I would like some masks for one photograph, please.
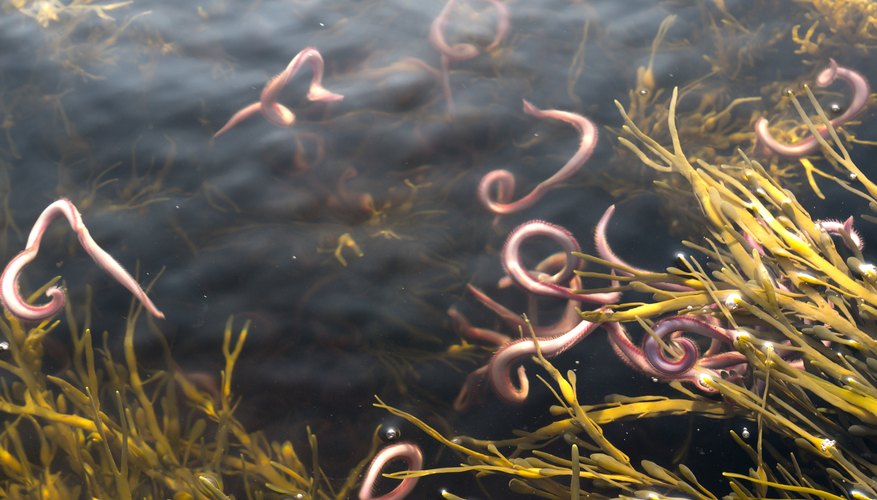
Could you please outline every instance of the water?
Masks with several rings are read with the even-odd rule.
[[[400,424],[402,435],[428,445],[427,466],[455,463],[415,431],[371,407],[375,396],[443,424],[448,432],[498,438],[544,421],[551,395],[535,381],[532,401],[513,408],[490,397],[484,405],[461,415],[449,407],[467,374],[487,359],[486,351],[469,360],[447,360],[446,349],[459,341],[445,310],[458,306],[477,326],[498,324],[465,290],[472,282],[511,307],[524,310],[523,294],[494,286],[503,273],[497,254],[509,230],[525,220],[543,219],[566,226],[589,251],[594,224],[608,205],[622,201],[610,232],[614,248],[633,263],[658,269],[672,264],[685,223],[684,209],[655,194],[648,177],[614,140],[621,121],[612,100],[629,105],[637,69],[649,65],[653,39],[666,15],[679,15],[654,57],[655,101],[662,107],[672,86],[691,88],[690,106],[711,92],[719,99],[762,96],[743,110],[770,109],[780,98],[772,81],[807,80],[822,63],[806,67],[780,55],[794,49],[786,34],[808,11],[796,3],[749,12],[745,2],[724,2],[750,31],[726,29],[718,37],[708,21],[721,15],[710,3],[510,1],[511,32],[498,49],[449,66],[455,111],[450,115],[439,79],[412,58],[439,69],[441,60],[428,41],[430,25],[444,3],[399,1],[180,2],[138,2],[107,12],[114,20],[101,20],[94,12],[63,11],[45,26],[9,7],[0,18],[0,149],[6,229],[0,250],[9,258],[22,248],[31,223],[51,200],[67,196],[78,206],[95,239],[130,270],[136,270],[167,319],[158,323],[183,371],[219,374],[221,334],[228,317],[253,323],[233,389],[242,399],[237,415],[252,428],[304,447],[306,424],[318,435],[327,473],[341,479],[363,455],[376,424]],[[520,110],[523,98],[542,108],[575,111],[598,123],[600,138],[596,152],[581,172],[525,212],[495,219],[475,199],[480,176],[498,167],[514,171],[521,194],[559,168],[575,150],[579,137],[569,125],[529,117]],[[75,304],[82,304],[86,283],[94,288],[94,329],[120,333],[131,297],[90,261],[61,222],[56,224],[40,257],[26,272],[26,291],[61,274]],[[345,96],[341,103],[311,103],[304,97],[311,70],[301,71],[280,97],[298,115],[294,128],[276,128],[258,114],[215,140],[211,136],[240,108],[257,100],[264,84],[306,46],[318,47],[326,63],[324,86]],[[577,368],[584,398],[595,402],[607,394],[669,393],[667,389],[629,370],[612,356],[601,332],[558,359],[560,368]],[[659,419],[608,430],[630,449],[656,449],[645,442],[658,430],[670,436],[655,461],[678,454],[690,423]],[[465,1],[448,18],[447,38],[487,45],[497,17],[487,2]],[[162,366],[159,343],[144,329],[136,347],[145,366]],[[449,481],[443,478],[423,486],[427,492]],[[355,241],[361,254],[338,242]],[[454,491],[465,495],[466,481]]]

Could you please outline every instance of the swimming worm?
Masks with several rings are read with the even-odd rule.
[[[449,45],[444,35],[445,24],[451,10],[455,4],[457,0],[449,0],[431,24],[429,38],[430,44],[441,54],[441,80],[443,91],[448,106],[448,110],[452,115],[454,111],[454,103],[449,80],[449,65],[451,61],[463,61],[475,58],[480,54],[480,50],[474,45],[469,43],[460,43]],[[507,7],[499,0],[487,0],[497,10],[497,24],[494,37],[490,44],[484,50],[490,51],[496,48],[505,38],[509,29],[509,13]]]
[[[619,359],[629,367],[636,370],[645,375],[663,381],[679,381],[692,383],[699,389],[705,392],[715,392],[715,389],[705,385],[701,382],[701,376],[705,373],[716,377],[720,376],[717,370],[738,370],[742,373],[746,368],[746,358],[742,353],[735,351],[728,351],[709,355],[697,358],[696,347],[690,347],[683,356],[689,355],[694,352],[694,358],[688,357],[685,364],[680,366],[672,373],[656,369],[643,351],[631,339],[621,323],[615,322],[610,322],[602,325],[608,332],[610,345]],[[681,340],[691,342],[687,338]],[[693,358],[695,363],[689,363]]]
[[[571,252],[580,252],[580,246],[572,234],[564,228],[544,221],[534,220],[525,223],[512,230],[507,239],[501,253],[501,259],[504,269],[513,282],[530,293],[542,296],[554,297],[601,304],[610,304],[616,302],[620,297],[620,292],[593,293],[583,294],[575,293],[572,289],[556,284],[558,275],[562,276],[578,266],[578,257],[573,256]],[[536,237],[547,237],[559,244],[566,255],[566,263],[561,270],[549,279],[538,280],[525,268],[521,260],[520,252],[522,244],[527,240]]]
[[[693,333],[733,345],[737,332],[733,330],[728,330],[719,326],[707,323],[691,316],[675,316],[663,319],[654,324],[653,329],[654,335],[647,336],[644,341],[642,350],[650,364],[661,374],[670,377],[688,372],[699,362],[699,351],[694,341],[685,337],[673,337],[669,339],[673,345],[681,349],[683,353],[674,359],[670,359],[662,348],[658,340],[662,341],[667,337],[676,332]],[[735,352],[731,357],[737,364],[746,359],[741,354]],[[714,367],[718,365],[718,359],[712,361]]]
[[[481,180],[478,187],[478,199],[487,209],[496,214],[509,214],[529,208],[542,198],[548,190],[572,177],[586,163],[593,153],[598,141],[598,129],[590,120],[576,113],[558,110],[541,110],[524,99],[523,104],[523,112],[541,119],[552,119],[568,123],[577,129],[580,134],[579,146],[576,152],[557,172],[534,187],[530,193],[515,201],[511,201],[515,187],[515,176],[507,170],[499,169],[487,173]],[[491,196],[495,189],[496,197]]]
[[[277,101],[279,94],[287,85],[291,79],[305,63],[310,63],[313,73],[307,97],[310,101],[333,102],[342,100],[344,96],[331,92],[322,86],[322,80],[324,68],[324,62],[317,48],[307,47],[294,56],[284,71],[273,78],[266,84],[261,93],[259,101],[249,104],[234,114],[224,126],[214,134],[214,138],[218,137],[257,112],[261,112],[264,117],[278,127],[292,127],[296,119],[295,114],[287,107]]]
[[[864,242],[859,233],[853,228],[854,219],[851,215],[843,222],[830,219],[815,221],[816,226],[828,234],[841,237],[850,250],[858,249],[860,252],[864,247]]]
[[[418,446],[407,441],[387,446],[380,451],[371,462],[358,494],[359,500],[402,500],[413,490],[419,478],[405,478],[391,491],[378,497],[372,496],[378,478],[385,466],[393,460],[400,459],[406,462],[408,471],[416,471],[421,470],[423,462],[422,452]]]
[[[612,263],[628,268],[638,273],[647,274],[651,274],[651,272],[631,265],[622,259],[613,251],[608,242],[606,234],[609,222],[615,211],[615,205],[611,205],[604,213],[595,228],[595,247],[597,252],[601,258]],[[660,289],[670,291],[692,291],[691,287],[674,283],[662,282],[656,283],[649,283],[653,286]],[[633,276],[633,273],[627,272],[622,270],[618,270],[619,273],[629,276]]]
[[[519,370],[520,387],[515,387],[511,380],[510,372],[513,366],[537,354],[536,342],[531,338],[525,338],[508,344],[497,351],[488,365],[488,376],[495,391],[501,398],[510,403],[520,403],[527,399],[529,388],[524,374]],[[561,354],[585,338],[600,325],[583,319],[574,327],[564,334],[551,338],[543,338],[538,340],[538,346],[545,358],[551,358]]]
[[[858,72],[838,65],[834,59],[830,59],[830,66],[817,75],[816,85],[820,87],[826,87],[833,83],[837,78],[844,80],[849,86],[852,92],[852,99],[845,112],[830,121],[831,126],[836,127],[852,119],[862,112],[866,108],[870,92],[869,82]],[[810,154],[819,148],[818,140],[812,136],[792,144],[783,143],[775,139],[769,131],[769,121],[765,118],[761,118],[756,122],[755,129],[757,140],[766,150],[786,157],[798,157]],[[820,136],[828,137],[828,127],[824,126],[819,129]]]
[[[134,278],[109,254],[94,241],[84,224],[80,213],[70,200],[62,198],[49,205],[41,214],[32,228],[25,248],[9,262],[0,277],[0,301],[12,315],[24,320],[39,321],[54,315],[62,310],[66,302],[66,294],[60,287],[52,286],[45,293],[50,299],[48,303],[37,306],[28,304],[20,295],[19,286],[20,275],[24,268],[37,257],[42,238],[50,223],[59,216],[64,216],[77,236],[81,245],[94,261],[134,295],[152,315],[160,319],[164,319],[164,314],[159,311]]]

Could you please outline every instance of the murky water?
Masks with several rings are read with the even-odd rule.
[[[684,210],[653,187],[631,155],[618,155],[616,98],[627,107],[639,89],[663,105],[672,86],[688,89],[690,107],[709,95],[726,104],[736,97],[762,97],[741,107],[743,115],[774,106],[782,89],[771,82],[806,81],[826,60],[807,66],[784,56],[794,51],[788,32],[808,11],[804,3],[767,1],[757,16],[742,2],[724,2],[740,23],[738,30],[716,24],[722,15],[713,2],[509,1],[510,33],[497,48],[449,65],[452,113],[440,77],[441,58],[429,41],[430,26],[445,2],[384,1],[182,2],[136,0],[101,17],[87,10],[61,9],[43,25],[6,4],[0,23],[0,158],[6,226],[0,249],[8,259],[22,249],[32,222],[49,202],[64,196],[75,202],[96,241],[151,288],[150,295],[167,316],[157,323],[182,371],[219,376],[221,333],[228,318],[253,324],[233,388],[242,399],[236,414],[253,429],[264,429],[271,439],[305,443],[305,425],[316,433],[327,474],[340,480],[363,457],[376,424],[401,425],[406,438],[424,442],[430,467],[457,461],[416,432],[371,406],[375,395],[430,420],[450,433],[498,438],[545,421],[544,410],[554,399],[534,378],[532,398],[523,406],[511,406],[492,397],[464,414],[450,408],[468,373],[486,361],[489,349],[471,349],[456,358],[447,349],[461,342],[446,312],[453,305],[479,326],[499,326],[498,320],[474,300],[465,285],[472,282],[518,313],[527,310],[523,293],[495,285],[504,274],[497,255],[509,230],[529,219],[542,219],[567,227],[590,252],[594,225],[609,204],[621,203],[610,233],[614,250],[639,266],[659,268],[670,266],[686,232]],[[75,306],[84,304],[86,285],[93,287],[93,329],[114,335],[123,328],[131,297],[89,259],[63,224],[56,223],[24,282],[27,291],[60,274]],[[522,112],[522,98],[541,108],[581,113],[599,126],[597,150],[581,171],[528,210],[496,218],[475,199],[482,175],[500,167],[514,172],[522,194],[562,166],[578,147],[578,133],[567,124],[534,118]],[[739,450],[711,440],[739,422],[717,424],[678,418],[620,424],[606,429],[618,443],[659,462],[691,452],[738,458]],[[211,136],[239,109],[258,100],[264,84],[283,69],[297,52],[308,46],[319,48],[325,62],[324,87],[345,97],[337,103],[308,102],[309,68],[296,75],[279,97],[298,117],[293,128],[276,127],[257,114],[216,139]],[[557,360],[559,368],[577,369],[583,400],[598,401],[606,394],[665,394],[669,389],[634,372],[614,357],[601,331]],[[446,22],[446,37],[486,47],[493,37],[498,15],[489,2],[461,1]],[[143,327],[136,345],[144,365],[162,365],[159,342]],[[671,14],[679,16],[653,54],[652,44],[662,22]],[[425,497],[458,479],[439,478],[418,486]],[[489,495],[467,479],[454,488],[458,494]],[[636,70],[651,65],[655,86],[643,89]],[[533,262],[555,250],[533,246]],[[752,148],[751,137],[722,147]],[[721,131],[704,131],[704,145]],[[707,483],[715,470],[703,464]]]

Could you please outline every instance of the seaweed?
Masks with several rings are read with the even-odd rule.
[[[0,361],[3,374],[0,410],[9,416],[0,437],[0,468],[3,472],[0,495],[15,498],[81,498],[135,498],[154,497],[193,498],[230,498],[234,490],[250,498],[268,498],[281,495],[315,498],[344,498],[353,486],[360,468],[356,468],[347,482],[336,489],[319,468],[316,435],[308,433],[311,455],[300,456],[289,441],[270,443],[262,433],[247,431],[234,414],[239,401],[231,392],[233,373],[247,337],[249,324],[238,327],[230,317],[223,333],[222,352],[225,362],[215,393],[196,377],[185,374],[172,362],[168,345],[153,323],[146,325],[165,349],[166,369],[145,371],[139,364],[134,349],[134,333],[145,333],[138,323],[140,308],[129,311],[120,360],[112,353],[108,331],[100,337],[101,347],[95,347],[88,313],[79,326],[72,306],[66,305],[66,328],[72,350],[60,371],[52,375],[43,369],[47,342],[60,342],[62,320],[48,319],[28,328],[9,314],[0,323],[9,357]],[[44,292],[55,280],[34,293],[33,298]],[[76,311],[89,311],[88,302]]]
[[[802,23],[781,31],[731,15],[723,1],[698,3],[710,53],[696,56],[706,64],[701,75],[670,94],[660,69],[661,47],[686,48],[704,40],[672,40],[671,30],[681,17],[667,16],[657,29],[646,63],[638,68],[626,104],[615,103],[622,118],[614,162],[636,162],[643,178],[639,185],[613,171],[592,177],[613,196],[650,191],[675,208],[675,232],[687,231],[684,251],[673,266],[650,272],[598,255],[575,251],[575,256],[599,265],[602,270],[579,270],[567,282],[580,293],[619,292],[626,301],[579,313],[583,321],[638,327],[641,339],[670,361],[685,361],[687,332],[660,335],[660,322],[682,315],[722,327],[734,341],[706,351],[731,357],[736,363],[716,368],[693,364],[683,378],[629,362],[630,367],[671,386],[662,395],[608,396],[601,403],[584,402],[575,370],[562,373],[539,348],[540,338],[527,322],[496,302],[504,322],[529,330],[537,354],[532,358],[555,402],[541,413],[538,426],[501,439],[453,435],[378,398],[376,407],[411,423],[456,457],[457,465],[417,467],[385,475],[397,479],[453,474],[504,478],[511,492],[546,498],[719,498],[876,498],[873,457],[877,421],[877,267],[867,260],[853,222],[816,220],[798,198],[806,186],[821,200],[828,182],[877,210],[877,187],[849,153],[853,144],[868,144],[832,122],[811,89],[772,75],[767,84],[752,83],[756,63],[789,42],[805,64],[820,64],[841,46],[866,54],[875,39],[875,7],[869,1],[806,0]],[[90,294],[83,303],[65,305],[65,317],[26,322],[7,314],[0,322],[0,410],[6,415],[0,437],[0,495],[9,497],[92,498],[347,498],[367,466],[366,457],[338,481],[322,470],[317,437],[308,427],[305,448],[250,430],[236,414],[243,401],[231,387],[250,329],[228,318],[222,340],[223,369],[217,374],[185,373],[172,359],[170,345],[155,323],[131,306],[119,348],[110,332],[92,334]],[[416,266],[438,271],[408,288],[404,300],[416,310],[436,313],[435,296],[462,289],[464,267],[433,249],[448,238],[444,208],[452,185],[469,174],[460,170],[444,179],[430,164],[448,153],[425,140],[428,125],[461,118],[413,111],[413,120],[399,120],[390,130],[411,128],[419,149],[391,187],[369,185],[345,162],[326,159],[341,154],[318,133],[302,131],[293,138],[292,170],[320,193],[315,214],[297,213],[297,222],[340,222],[308,247],[332,273],[313,284],[298,305],[298,317],[313,294],[389,246],[413,255]],[[747,430],[727,436],[752,461],[749,470],[726,470],[721,494],[712,478],[698,478],[686,464],[662,465],[632,455],[603,430],[617,423],[677,416],[752,422],[754,444]],[[117,61],[116,43],[142,12],[116,24],[109,14],[132,4],[12,0],[7,4],[46,28],[45,49],[52,61],[86,80],[104,77],[92,67]],[[376,311],[381,329],[405,332],[417,345],[388,348],[366,340],[365,350],[388,377],[388,392],[449,406],[423,384],[424,363],[459,370],[459,365],[477,363],[491,348],[449,340],[396,312]],[[108,179],[120,162],[93,172],[79,199],[106,212],[139,210],[189,194],[171,183],[178,139],[167,137],[166,159],[138,162],[135,141],[127,182]],[[0,95],[4,156],[21,160],[15,129],[31,103],[39,104],[68,148],[83,143],[63,103],[74,87],[35,97],[35,85]],[[753,127],[765,95],[778,95],[772,131],[789,143],[813,135],[821,151],[807,158],[760,157]],[[383,84],[395,71],[427,78],[427,88],[439,71],[409,57],[383,67],[340,76]],[[564,89],[572,101],[584,105],[575,91],[582,77],[594,27],[584,20]],[[246,214],[246,206],[209,180],[196,191],[218,214]],[[152,334],[164,355],[163,368],[144,367],[134,348],[135,335]],[[9,165],[1,158],[3,251],[12,232],[20,234],[9,209]],[[148,56],[175,55],[181,48],[160,33],[138,33]],[[389,111],[354,111],[323,123],[353,131]],[[487,49],[497,74],[508,71],[499,61],[509,48],[490,50],[503,39],[503,3],[489,2],[499,10],[497,35]],[[386,130],[376,126],[352,152],[361,158],[381,149]],[[75,191],[74,160],[62,163],[58,191]],[[202,249],[171,214],[171,225],[194,256]],[[408,94],[387,100],[408,109],[423,107]],[[220,54],[213,78],[221,77],[231,64]],[[368,457],[377,453],[381,436],[370,435]],[[472,158],[480,160],[480,138],[472,138]],[[30,302],[60,281],[56,278],[31,295]],[[613,284],[588,290],[591,278]],[[497,348],[515,341],[502,333]],[[449,139],[442,149],[465,149]],[[329,172],[325,181],[314,174],[325,166]],[[243,231],[229,222],[220,231]],[[447,67],[444,93],[450,106]],[[877,213],[859,217],[877,223]]]
[[[757,438],[753,447],[732,430],[731,437],[754,463],[747,473],[728,471],[724,473],[732,497],[874,498],[877,494],[870,437],[877,422],[877,341],[873,338],[877,313],[877,273],[863,255],[849,224],[838,228],[814,219],[793,195],[759,163],[738,150],[737,162],[717,165],[684,154],[676,122],[678,89],[674,89],[666,116],[671,146],[663,146],[640,129],[620,104],[616,103],[625,122],[619,142],[660,174],[680,177],[699,207],[699,222],[708,229],[702,240],[683,242],[691,251],[702,255],[680,255],[678,266],[651,273],[586,253],[575,254],[615,270],[613,274],[577,271],[582,278],[618,279],[617,291],[650,294],[651,301],[622,303],[580,312],[583,319],[605,324],[637,322],[650,332],[654,320],[671,315],[699,315],[735,331],[733,350],[746,358],[729,369],[715,370],[692,366],[704,395],[690,390],[677,381],[671,383],[681,397],[614,397],[602,405],[581,405],[575,371],[562,374],[539,353],[534,359],[549,376],[542,379],[559,404],[548,409],[554,421],[535,430],[517,431],[514,438],[495,440],[443,435],[415,416],[379,401],[375,405],[409,421],[465,460],[459,466],[397,472],[387,477],[403,478],[452,473],[506,476],[510,491],[546,498],[610,497],[631,498],[716,498],[684,464],[672,471],[646,460],[638,464],[603,435],[602,426],[613,422],[687,414],[710,418],[745,418],[755,422]],[[826,159],[850,175],[851,181],[820,174],[874,205],[875,186],[857,166],[812,93],[804,89],[828,135],[824,139],[795,96],[791,98],[804,123],[818,140]],[[663,344],[672,357],[681,337],[672,336]],[[790,454],[779,453],[780,443],[798,451]],[[669,283],[686,287],[678,290],[660,285]]]

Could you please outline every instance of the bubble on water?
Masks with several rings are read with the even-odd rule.
[[[387,426],[382,429],[382,436],[385,441],[394,441],[400,438],[401,434],[400,430],[393,426]]]

